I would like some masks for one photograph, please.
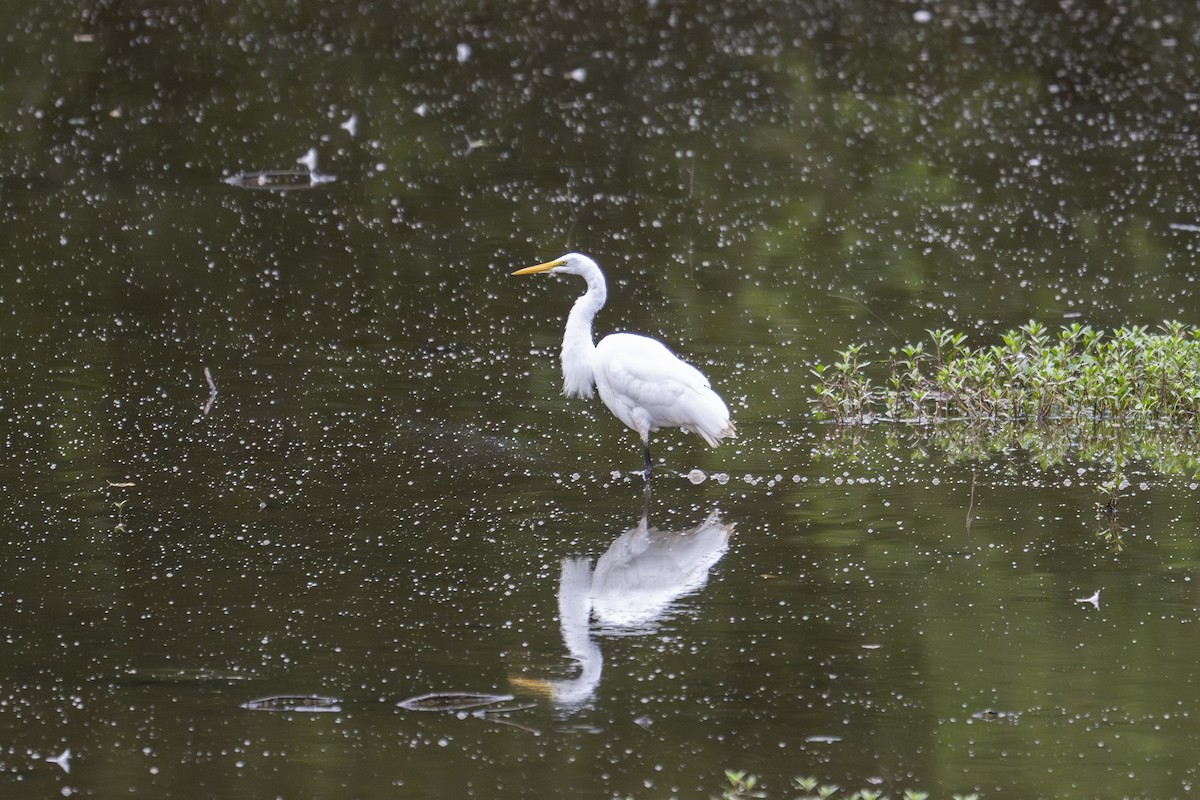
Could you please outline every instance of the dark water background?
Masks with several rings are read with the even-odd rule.
[[[809,365],[854,340],[882,349],[952,325],[980,344],[1031,318],[1106,326],[1200,320],[1196,275],[1200,12],[1170,3],[335,3],[6,2],[0,13],[0,487],[0,795],[7,797],[709,797],[730,767],[756,773],[774,798],[799,774],[854,788],[1008,797],[1183,797],[1196,793],[1200,714],[1195,484],[1133,463],[1119,543],[1094,508],[1104,466],[1073,457],[1047,466],[1017,445],[966,463],[921,445],[921,432],[870,430],[842,438],[810,416]],[[672,533],[700,527],[714,510],[733,533],[687,581],[660,578],[661,600],[623,618],[572,612],[562,575],[624,548],[696,540],[629,537],[644,509],[636,439],[600,406],[560,397],[556,346],[578,281],[507,276],[571,248],[592,253],[609,273],[610,301],[597,326],[659,335],[704,369],[733,408],[740,439],[715,451],[676,431],[657,438],[662,476],[648,505],[649,525]],[[535,708],[491,717],[397,710],[399,699],[440,689],[510,693]],[[312,147],[331,182],[292,191],[246,188],[239,174],[290,169]],[[339,712],[248,712],[242,703],[273,694],[335,696]]]

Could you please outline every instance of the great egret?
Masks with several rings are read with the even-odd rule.
[[[540,273],[579,275],[587,282],[587,291],[577,299],[568,315],[561,352],[565,396],[589,399],[597,389],[601,400],[618,419],[641,436],[645,460],[644,477],[648,483],[653,469],[648,437],[651,432],[667,426],[698,433],[711,447],[717,447],[721,439],[735,436],[736,430],[726,404],[711,388],[710,382],[700,371],[680,359],[659,341],[638,334],[616,333],[604,337],[597,346],[593,341],[593,320],[607,299],[606,279],[594,260],[578,253],[569,253],[551,261],[515,271],[513,276]]]

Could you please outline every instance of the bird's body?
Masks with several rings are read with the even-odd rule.
[[[614,415],[641,437],[645,456],[645,478],[649,479],[652,468],[648,435],[661,428],[674,427],[697,433],[711,446],[716,447],[722,439],[735,436],[736,431],[725,403],[712,389],[708,380],[699,370],[680,359],[658,340],[632,333],[617,333],[606,336],[597,345],[593,339],[593,320],[608,298],[604,275],[592,259],[576,253],[570,253],[552,261],[517,271],[514,276],[542,272],[580,275],[587,283],[588,289],[575,303],[568,317],[561,354],[565,394],[569,397],[589,398],[596,392]]]
[[[648,433],[663,428],[676,427],[699,434],[710,446],[716,447],[722,438],[733,435],[733,428],[727,406],[711,388],[708,379],[694,367],[679,359],[662,342],[629,332],[607,335],[597,346],[594,371],[597,389],[601,399],[614,415],[627,426],[648,438]]]

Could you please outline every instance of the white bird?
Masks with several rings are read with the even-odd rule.
[[[587,282],[587,291],[577,299],[567,319],[561,354],[565,396],[590,398],[597,390],[602,401],[616,417],[641,436],[645,460],[644,477],[648,482],[653,471],[649,443],[650,433],[664,427],[678,427],[698,434],[713,448],[723,439],[736,436],[736,431],[726,404],[712,389],[709,381],[699,370],[680,359],[659,341],[634,333],[616,333],[606,336],[596,345],[593,340],[593,319],[606,302],[607,290],[603,273],[592,258],[576,253],[569,253],[554,260],[515,271],[513,276],[540,273],[579,275]]]

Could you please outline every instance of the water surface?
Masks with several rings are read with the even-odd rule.
[[[809,365],[854,340],[883,351],[934,327],[960,326],[978,345],[1031,318],[1106,326],[1195,320],[1196,13],[1151,5],[1027,6],[612,4],[72,4],[7,3],[0,87],[0,356],[3,360],[0,642],[0,794],[173,797],[709,797],[729,767],[757,773],[770,797],[784,797],[798,774],[853,788],[1007,797],[1188,797],[1197,779],[1196,510],[1190,478],[1130,464],[1131,488],[1116,524],[1094,513],[1105,466],[1071,454],[1049,466],[1016,443],[984,460],[954,460],[917,430],[835,431],[811,418]],[[609,273],[610,301],[597,326],[659,335],[705,370],[733,409],[740,439],[715,451],[676,431],[656,438],[661,478],[644,504],[637,441],[598,404],[562,399],[556,361],[562,323],[578,282],[507,276],[572,248],[592,253]],[[658,555],[697,550],[690,573],[654,572],[640,605],[608,606],[599,589],[633,550]],[[523,710],[483,714],[402,710],[401,700],[436,691],[509,693]],[[325,180],[281,192],[229,178],[292,171],[312,147]],[[332,698],[337,710],[253,711],[243,705],[274,694]]]

